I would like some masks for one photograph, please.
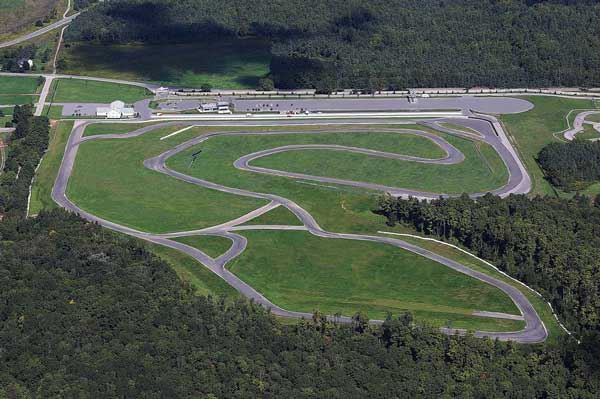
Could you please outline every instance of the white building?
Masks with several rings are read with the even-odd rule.
[[[204,113],[210,113],[215,112],[219,114],[231,114],[230,105],[228,102],[216,102],[214,103],[204,103],[200,105],[199,112]]]
[[[111,103],[109,107],[98,107],[96,112],[96,116],[100,117],[104,117],[108,119],[112,119],[131,118],[135,117],[135,112],[134,108],[125,107],[125,102],[117,100]]]

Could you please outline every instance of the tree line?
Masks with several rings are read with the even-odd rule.
[[[505,199],[489,194],[476,200],[464,195],[458,198],[443,198],[428,202],[415,199],[398,199],[387,195],[380,198],[376,212],[386,216],[390,226],[399,223],[405,224],[422,233],[464,246],[479,256],[492,262],[502,270],[539,291],[552,305],[564,323],[578,334],[600,334],[600,203],[592,204],[589,198],[580,196],[570,199],[547,197],[538,197],[531,199],[522,195],[511,195]]]
[[[600,4],[591,0],[504,0],[453,0],[370,0],[319,0],[266,2],[261,0],[230,0],[217,7],[209,0],[124,0],[116,2],[105,2],[91,8],[76,20],[67,31],[67,41],[91,41],[99,43],[210,41],[234,37],[259,37],[269,41],[272,46],[271,77],[279,88],[313,87],[323,91],[347,88],[374,90],[413,87],[483,86],[496,87],[573,86],[600,86],[600,47],[597,42],[600,35]]]
[[[9,217],[0,222],[0,283],[0,398],[222,398],[433,398],[596,398],[600,389],[598,346],[587,342],[577,346],[572,340],[556,345],[523,346],[484,339],[444,336],[437,329],[415,323],[409,313],[388,318],[382,326],[370,326],[360,314],[350,326],[329,322],[318,313],[311,319],[287,327],[261,307],[244,300],[235,301],[195,295],[191,287],[181,282],[174,271],[133,239],[112,233],[62,210],[44,211],[36,218]]]
[[[35,174],[35,170],[48,146],[50,125],[48,118],[33,116],[32,105],[15,106],[13,113],[13,122],[15,130],[8,140],[7,156],[3,171],[0,177],[0,215],[4,216],[11,215],[26,215],[30,184]]]
[[[546,178],[554,185],[559,187],[567,191],[575,191],[582,190],[594,183],[600,181],[600,141],[577,140],[567,143],[552,143],[543,148],[538,155],[538,161],[545,173]]]

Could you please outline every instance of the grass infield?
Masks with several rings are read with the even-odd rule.
[[[418,318],[434,325],[473,329],[511,330],[520,328],[523,322],[492,319],[470,316],[474,310],[486,310],[518,314],[518,310],[509,298],[498,289],[468,277],[420,256],[384,244],[355,241],[318,238],[306,232],[249,231],[242,234],[248,239],[248,249],[228,266],[230,270],[284,309],[310,312],[317,310],[330,314],[338,313],[349,316],[360,310],[366,312],[370,318],[384,319],[388,311],[395,314],[410,310]]]

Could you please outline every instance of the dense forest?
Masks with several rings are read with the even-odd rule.
[[[415,324],[408,313],[388,320],[384,325],[368,327],[364,318],[358,317],[353,325],[335,325],[318,316],[297,325],[284,326],[261,308],[243,300],[233,303],[214,298],[196,296],[167,265],[150,254],[133,239],[117,235],[58,209],[31,219],[5,218],[0,224],[0,284],[0,398],[260,398],[529,398],[597,398],[600,391],[598,346],[576,345],[572,339],[557,346],[521,346],[470,337],[447,337],[432,328]]]
[[[582,190],[593,183],[600,181],[600,141],[593,142],[588,140],[575,140],[568,143],[552,143],[543,148],[538,155],[538,161],[545,173],[547,179],[554,185],[568,191]]]
[[[261,37],[272,42],[271,75],[279,88],[314,87],[323,90],[346,88],[374,89],[415,87],[478,86],[513,87],[532,86],[600,86],[600,4],[592,0],[451,0],[317,0],[295,1],[229,0],[217,4],[208,0],[122,0],[102,3],[92,7],[76,20],[67,31],[68,41],[93,41],[101,43],[150,42],[213,41],[228,37]]]
[[[13,123],[16,129],[14,133],[10,136],[7,156],[3,172],[0,176],[0,218],[6,215],[25,215],[26,212],[30,185],[35,174],[35,170],[48,145],[50,128],[48,118],[33,116],[31,105],[15,106],[13,114]]]
[[[502,198],[489,194],[475,201],[464,195],[459,198],[441,199],[428,202],[414,199],[404,200],[385,196],[380,199],[377,212],[387,216],[389,224],[404,223],[425,234],[432,235],[463,245],[481,257],[492,262],[502,270],[540,291],[544,297],[550,301],[564,323],[578,334],[592,333],[600,335],[600,202],[593,206],[588,198],[578,196],[572,199],[563,199],[548,197],[538,197],[531,199],[521,195]]]

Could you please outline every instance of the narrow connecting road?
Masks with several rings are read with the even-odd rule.
[[[268,200],[268,204],[235,220],[201,230],[163,234],[150,234],[111,222],[84,211],[67,198],[66,193],[68,181],[73,169],[78,148],[81,143],[92,140],[113,139],[124,139],[138,136],[165,126],[183,124],[179,122],[171,122],[145,127],[129,133],[82,137],[87,122],[76,122],[67,144],[65,154],[52,193],[53,199],[61,206],[108,228],[181,251],[193,257],[245,296],[270,309],[274,314],[287,317],[310,318],[312,314],[287,310],[272,303],[260,293],[225,268],[226,264],[241,254],[246,249],[247,239],[235,232],[243,230],[304,230],[321,238],[368,241],[391,245],[423,256],[502,290],[511,298],[521,313],[517,318],[525,320],[526,326],[523,330],[514,332],[476,332],[475,336],[488,337],[527,343],[542,342],[547,336],[546,329],[535,310],[524,295],[515,287],[449,259],[401,240],[394,238],[367,235],[338,233],[325,231],[309,213],[294,201],[275,195],[228,187],[189,176],[167,168],[165,164],[169,158],[215,136],[226,135],[307,134],[307,131],[289,132],[222,132],[205,134],[181,144],[143,163],[146,167],[180,180],[203,187],[232,194]],[[233,245],[226,253],[214,259],[197,249],[169,239],[174,237],[192,235],[215,235],[230,239]],[[303,226],[239,226],[247,221],[268,212],[278,206],[283,206],[289,210],[302,222]],[[411,161],[449,164],[461,161],[463,156],[458,150],[439,137],[426,132],[419,132],[433,141],[445,151],[447,156],[438,160],[411,159]],[[355,148],[323,146],[328,149],[347,150],[400,159],[409,159],[401,155]],[[250,160],[267,154],[251,154],[236,161],[236,167],[245,168]],[[307,121],[291,121],[266,123],[265,125],[299,125],[314,124]],[[520,184],[516,183],[504,186],[505,194],[520,189]],[[331,124],[348,124],[347,120],[339,122],[333,121],[316,121],[314,125]],[[507,152],[500,154],[507,165],[519,160],[504,159],[511,154]],[[218,124],[242,126],[250,124],[238,121]],[[336,321],[351,322],[349,317],[337,317]],[[418,132],[406,129],[395,130],[404,134]],[[280,148],[272,151],[296,150],[301,148]],[[480,131],[482,139],[494,129],[488,131]],[[452,131],[459,136],[465,132]],[[369,183],[353,182],[363,186]],[[425,197],[431,193],[420,193]],[[202,124],[196,121],[188,124]]]
[[[13,46],[32,39],[39,36],[43,35],[51,31],[62,27],[69,24],[69,23],[80,15],[79,12],[69,16],[65,16],[60,20],[38,30],[31,32],[12,40],[0,43],[0,48],[4,48]]]

